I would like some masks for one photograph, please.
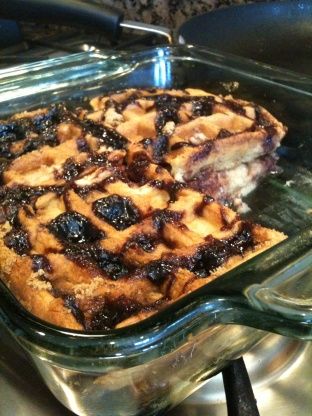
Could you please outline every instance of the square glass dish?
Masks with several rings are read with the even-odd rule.
[[[229,94],[263,105],[288,127],[289,131],[280,149],[280,173],[267,177],[246,201],[251,209],[249,217],[263,225],[275,228],[288,234],[289,238],[283,242],[181,299],[157,314],[132,326],[104,332],[86,332],[63,329],[39,320],[24,309],[4,285],[0,283],[0,320],[27,352],[50,389],[61,402],[76,414],[89,416],[144,415],[157,414],[179,403],[231,360],[243,354],[270,331],[300,339],[312,339],[312,143],[312,80],[289,72],[190,46],[151,49],[133,54],[84,53],[12,68],[0,71],[0,117],[70,99],[73,103],[100,93],[132,87],[154,87],[171,88],[199,87],[215,93]]]

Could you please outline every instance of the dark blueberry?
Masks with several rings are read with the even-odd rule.
[[[66,181],[70,181],[72,180],[82,172],[83,168],[80,164],[75,162],[72,158],[67,158],[63,166],[63,177]]]
[[[51,221],[48,227],[51,232],[58,238],[65,243],[76,243],[93,242],[102,238],[103,238],[103,233],[94,226],[86,217],[79,213],[74,211],[70,211],[61,214]]]
[[[51,111],[46,114],[40,114],[35,116],[32,120],[33,128],[36,133],[41,133],[47,129],[47,128],[52,126],[53,124],[53,119],[55,118],[54,111]]]
[[[140,153],[136,154],[132,161],[128,166],[127,172],[130,180],[136,183],[145,184],[148,180],[148,178],[144,175],[146,175],[146,171],[148,167],[150,164],[150,160],[147,154],[142,152],[143,153]]]
[[[26,254],[29,252],[30,248],[30,244],[29,242],[27,233],[23,230],[14,228],[5,235],[4,240],[5,243],[7,247],[14,250],[17,254],[21,255]]]
[[[33,198],[40,196],[46,192],[54,191],[54,187],[36,187],[32,188],[32,187],[19,186],[8,188],[5,185],[0,188],[0,200],[5,213],[6,217],[11,224],[17,224],[17,217],[18,209],[22,206],[26,204],[30,203]]]
[[[56,133],[52,132],[51,133],[43,135],[43,134],[38,137],[32,138],[27,140],[24,145],[22,150],[19,154],[19,156],[40,148],[46,145],[48,145],[52,147],[54,147],[59,144],[58,139],[57,141]]]
[[[1,143],[6,142],[12,142],[23,139],[25,136],[25,129],[22,124],[23,123],[14,122],[10,122],[12,123],[0,124],[0,141]]]
[[[243,106],[240,104],[234,101],[230,100],[225,100],[225,105],[232,111],[240,115],[246,115],[246,112]]]
[[[126,245],[125,246],[126,249],[130,248],[134,248],[138,247],[142,249],[143,251],[147,252],[151,252],[155,249],[156,243],[155,239],[156,238],[151,235],[141,233],[143,234],[137,234],[133,237],[127,241]]]
[[[64,254],[73,261],[77,262],[79,264],[84,267],[86,267],[94,265],[93,256],[94,258],[94,246],[91,244],[85,244],[83,243],[78,245],[74,244],[66,244],[64,251]]]
[[[182,189],[186,187],[186,184],[181,182],[176,181],[170,184],[169,185],[166,190],[169,194],[170,196],[170,202],[172,202],[176,201],[178,192]]]
[[[80,153],[81,152],[89,152],[90,150],[88,143],[85,138],[78,138],[76,142],[77,142],[77,147]]]
[[[12,158],[13,156],[13,154],[10,149],[11,149],[11,144],[8,142],[0,142],[0,157],[3,158]]]
[[[25,143],[21,152],[19,155],[25,154],[32,151],[39,149],[43,144],[41,139],[37,137],[38,138],[33,138],[25,141]]]
[[[76,245],[67,245],[65,249],[65,255],[74,261],[78,263],[84,267],[90,267],[95,266],[105,273],[106,276],[114,280],[129,273],[129,269],[124,263],[121,256],[110,252],[102,248],[92,244],[82,244],[78,246]]]
[[[244,251],[255,244],[254,243],[252,232],[252,228],[250,224],[246,221],[242,222],[239,231],[227,240],[226,241],[230,248],[230,251],[232,255],[239,254],[243,254]]]
[[[156,162],[160,162],[168,150],[168,137],[163,135],[159,135],[153,142],[153,146],[152,144],[153,150],[153,158]]]
[[[115,280],[122,276],[123,276],[129,273],[127,266],[123,262],[121,256],[110,252],[100,248],[95,248],[92,252],[92,259],[96,262],[97,266],[107,274],[109,278]]]
[[[34,131],[39,134],[44,132],[48,129],[55,126],[57,124],[61,122],[65,115],[66,115],[67,111],[64,106],[58,105],[56,106],[52,106],[48,112],[43,114],[39,114],[33,117],[31,121],[33,128]]]
[[[172,121],[176,124],[179,123],[178,111],[182,101],[179,97],[175,97],[171,95],[167,94],[163,94],[159,96],[156,96],[155,101],[156,108],[158,112],[155,122],[156,132],[161,133],[163,128],[167,122]]]
[[[174,151],[184,147],[193,147],[192,143],[188,142],[180,141],[182,142],[178,142],[172,145],[171,150]]]
[[[95,214],[100,218],[106,221],[118,230],[123,230],[136,223],[139,221],[140,217],[139,211],[135,205],[127,198],[115,194],[110,196],[100,199],[94,202],[92,208]]]
[[[51,266],[48,259],[44,256],[40,255],[33,255],[31,256],[32,260],[32,270],[36,272],[41,269],[49,272],[51,271]]]
[[[192,102],[192,111],[194,116],[197,117],[203,116],[207,116],[211,115],[213,111],[213,107],[215,103],[214,97],[209,96],[207,97],[203,97],[196,99],[195,98]]]
[[[153,142],[153,139],[149,138],[144,138],[146,139],[142,139],[140,142],[146,150]]]
[[[4,209],[5,215],[7,219],[10,223],[11,225],[15,225],[18,224],[18,213],[19,207],[15,205],[14,204],[6,204],[4,205]]]
[[[227,249],[225,244],[219,240],[211,238],[209,243],[199,248],[194,255],[191,260],[190,266],[190,270],[200,277],[204,277],[208,275],[211,271],[215,269],[224,263],[224,261],[228,258],[230,254]]]
[[[258,124],[262,127],[268,127],[272,124],[266,118],[263,113],[260,107],[256,106],[255,107],[255,118]]]
[[[93,136],[99,139],[102,143],[115,149],[122,149],[126,147],[128,140],[120,134],[117,131],[94,122],[89,120],[83,122],[84,124],[85,130]]]
[[[142,305],[139,303],[127,298],[124,296],[120,296],[119,298],[111,300],[107,298],[103,300],[102,305],[99,311],[95,313],[89,322],[86,322],[86,330],[103,330],[112,329],[120,322],[128,318],[132,315],[138,312],[142,309]]]
[[[233,134],[232,133],[226,129],[220,129],[220,130],[217,136],[217,139],[221,139],[229,137]]]
[[[198,249],[193,257],[192,257],[188,268],[200,277],[205,277],[213,270],[220,266],[230,257],[234,255],[242,255],[246,249],[254,245],[250,224],[247,222],[243,222],[238,232],[228,239],[226,240],[222,240],[214,239],[211,235],[206,238],[207,243]]]
[[[76,298],[72,295],[68,295],[64,296],[64,303],[65,307],[69,308],[76,319],[80,324],[84,326],[85,324],[85,319],[83,311],[78,307]]]
[[[153,214],[153,223],[156,230],[160,231],[166,223],[175,223],[181,220],[182,218],[182,213],[165,209],[163,210],[156,210]]]
[[[7,159],[3,158],[0,157],[0,178],[1,178],[0,182],[2,182],[2,176],[4,172],[8,166],[10,162]]]
[[[162,260],[158,260],[151,262],[146,266],[144,270],[145,270],[147,278],[153,282],[154,283],[158,284],[162,283],[165,278],[172,272],[173,268],[172,264],[166,261]]]

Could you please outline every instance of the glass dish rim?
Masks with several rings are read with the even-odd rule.
[[[156,331],[161,332],[168,324],[167,317],[171,317],[172,325],[183,318],[182,311],[187,310],[187,305],[196,304],[199,308],[205,301],[201,298],[207,295],[207,287],[212,287],[210,283],[188,294],[169,305],[163,310],[146,319],[127,327],[103,331],[81,331],[67,329],[55,326],[34,316],[25,309],[5,285],[1,282],[0,291],[4,294],[6,306],[14,305],[15,310],[10,312],[23,320],[17,326],[21,327],[24,323],[28,325],[33,335],[44,331],[45,335],[81,339],[87,339],[91,342],[96,342],[100,339],[106,340],[123,339],[131,339],[135,336],[152,333]],[[214,60],[215,64],[222,65],[222,60],[235,62],[239,65],[251,65],[264,73],[262,81],[266,82],[265,73],[274,77],[278,75],[283,76],[287,75],[292,82],[297,83],[295,87],[297,91],[301,92],[298,88],[298,84],[305,85],[312,84],[312,78],[289,71],[255,62],[251,60],[196,47],[186,45],[160,47],[144,50],[134,54],[137,64],[144,63],[144,57],[156,55],[159,51],[163,51],[163,58],[174,56],[176,52],[183,53],[175,58],[193,59],[195,62],[212,63],[208,60]],[[56,63],[69,63],[84,57],[89,58],[103,59],[106,55],[92,52],[88,53],[83,52],[64,58],[57,58],[41,61],[37,64],[32,63],[13,67],[8,71],[0,70],[0,77],[13,79],[22,71],[37,71],[52,66]],[[246,262],[217,279],[219,282],[226,279],[255,263],[261,258],[268,258],[275,252],[292,244],[291,239],[287,240]],[[238,293],[234,293],[229,297],[223,297],[222,293],[208,300],[213,303],[223,301],[226,309],[232,300],[256,315],[260,313],[262,317],[267,316],[269,320],[270,315],[245,300],[237,298]],[[121,56],[124,60],[132,58],[131,53],[118,53],[112,58],[118,60]],[[0,305],[0,317],[6,313]],[[0,94],[5,88],[5,81],[0,87]],[[288,89],[294,87],[278,83],[279,85]],[[10,320],[13,316],[4,316],[4,320]],[[302,237],[301,231],[295,238]],[[303,253],[297,253],[298,260]],[[299,325],[300,321],[298,319],[294,321]],[[308,90],[302,92],[310,95]],[[246,76],[251,74],[245,70]]]

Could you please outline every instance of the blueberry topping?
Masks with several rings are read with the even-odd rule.
[[[7,158],[9,159],[13,157],[13,154],[10,149],[11,149],[10,143],[8,142],[1,142],[0,140],[0,156],[3,158]]]
[[[239,231],[226,241],[230,248],[230,251],[232,255],[238,254],[242,255],[245,250],[254,245],[254,242],[252,232],[252,228],[249,222],[246,221],[241,224]]]
[[[106,276],[111,279],[114,280],[129,273],[129,269],[124,263],[121,255],[115,254],[93,244],[82,244],[78,246],[76,245],[67,245],[65,249],[65,255],[71,259],[84,267],[93,267],[95,266],[105,273]]]
[[[32,267],[33,271],[38,272],[38,270],[44,270],[50,272],[51,272],[51,266],[48,259],[45,256],[41,255],[33,255],[31,256],[32,260]]]
[[[2,181],[2,176],[4,172],[7,168],[8,167],[10,162],[7,159],[3,158],[0,157],[0,181]]]
[[[156,116],[155,126],[158,133],[161,133],[163,128],[167,122],[172,121],[176,124],[179,122],[178,110],[181,104],[181,100],[178,98],[168,94],[164,94],[155,97],[155,104],[158,111],[157,118]]]
[[[163,135],[159,135],[154,141],[152,147],[153,145],[153,159],[157,162],[161,162],[162,159],[167,152],[168,150],[169,140],[168,142],[168,137]]]
[[[144,153],[143,152],[135,155],[132,161],[129,165],[127,170],[129,179],[134,182],[137,183],[143,184],[147,182],[148,178],[146,176],[146,172],[150,164],[150,160],[148,156]]]
[[[229,137],[233,134],[232,133],[226,129],[220,129],[220,130],[217,136],[217,139],[221,139]]]
[[[142,309],[142,305],[134,300],[129,299],[124,296],[120,296],[120,297],[116,299],[112,299],[104,298],[100,309],[94,314],[90,320],[87,320],[85,325],[87,330],[105,330],[114,328],[118,323],[126,319],[132,315],[138,312]]]
[[[226,245],[222,242],[218,240],[211,237],[211,242],[199,248],[194,255],[191,260],[189,269],[193,272],[200,277],[206,277],[210,272],[218,267],[223,264],[230,254],[227,249]]]
[[[103,238],[103,233],[96,228],[86,217],[74,211],[66,212],[61,214],[51,221],[48,227],[51,232],[59,239],[65,243],[76,243],[93,242],[99,239]]]
[[[213,270],[222,265],[230,256],[237,255],[242,255],[247,248],[253,247],[254,243],[250,224],[247,222],[243,222],[238,232],[228,239],[226,240],[218,240],[209,235],[206,239],[207,243],[198,249],[195,254],[191,259],[188,268],[193,272],[200,277],[205,277]]]
[[[36,187],[18,186],[12,187],[0,186],[0,202],[4,211],[6,217],[8,221],[12,224],[17,224],[18,222],[17,213],[18,215],[18,209],[22,206],[30,203],[36,198],[42,195],[47,192],[51,192],[62,193],[64,187],[47,186],[49,187]]]
[[[84,126],[86,131],[90,133],[93,136],[99,139],[102,143],[115,149],[124,149],[129,141],[115,130],[89,120],[86,121],[84,121]]]
[[[172,211],[167,209],[161,210],[160,211],[159,209],[154,211],[153,216],[153,222],[154,226],[157,231],[161,231],[166,223],[170,223],[172,224],[176,223],[182,219],[182,213],[180,212]]]
[[[141,233],[139,234],[135,234],[132,238],[128,240],[125,246],[125,249],[140,247],[143,251],[148,252],[152,252],[155,248],[157,242],[153,236],[148,234]]]
[[[203,97],[193,100],[192,105],[192,111],[194,116],[197,117],[203,116],[207,116],[211,115],[213,111],[213,107],[215,102],[214,97],[209,96],[207,97]]]
[[[74,161],[72,158],[68,158],[65,162],[63,166],[63,177],[66,181],[70,181],[72,180],[80,174],[84,167]]]
[[[235,101],[230,100],[226,99],[228,100],[225,100],[225,105],[232,111],[240,115],[246,116],[246,112],[243,106],[244,105],[242,105]]]
[[[29,242],[27,233],[23,230],[18,228],[14,228],[5,235],[4,239],[5,245],[9,248],[14,250],[17,254],[21,255],[26,254],[29,252],[30,248],[30,244]]]
[[[123,262],[120,256],[103,249],[98,248],[93,251],[93,260],[97,263],[98,267],[106,273],[111,279],[115,280],[122,276],[127,274],[129,271],[125,264]]]
[[[146,266],[145,271],[148,278],[150,280],[154,283],[159,284],[171,273],[173,269],[173,265],[168,262],[168,261],[161,260],[158,260],[151,262]]]
[[[127,198],[115,194],[110,196],[100,199],[94,202],[92,207],[95,214],[100,218],[106,221],[118,230],[123,230],[136,223],[139,221],[140,217],[139,211],[135,205]]]
[[[25,134],[25,130],[22,125],[21,125],[16,122],[10,122],[12,123],[0,124],[0,143],[7,142],[11,143],[24,138]]]
[[[39,134],[42,133],[46,132],[48,128],[54,127],[57,123],[61,122],[65,112],[66,112],[65,108],[64,108],[60,106],[52,106],[50,110],[46,113],[42,114],[39,114],[33,117],[31,121],[34,131]]]
[[[64,303],[65,307],[69,308],[74,316],[80,324],[84,326],[85,324],[85,319],[83,311],[79,308],[75,296],[71,295],[68,295],[64,296]]]

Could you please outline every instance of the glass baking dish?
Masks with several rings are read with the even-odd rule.
[[[262,104],[290,128],[280,150],[280,172],[267,178],[246,200],[251,210],[247,215],[264,225],[276,228],[288,234],[288,239],[207,285],[189,294],[150,318],[129,327],[103,332],[83,332],[63,329],[43,322],[26,311],[4,285],[0,284],[0,320],[29,355],[50,389],[59,400],[76,414],[92,416],[141,415],[155,415],[179,403],[231,360],[246,352],[270,331],[299,339],[312,340],[312,170],[312,82],[309,78],[249,61],[190,46],[156,48],[136,53],[83,53],[16,67],[0,71],[0,117],[65,100],[78,104],[86,96],[90,97],[102,92],[132,87],[197,87],[224,94],[231,93],[235,96]]]

